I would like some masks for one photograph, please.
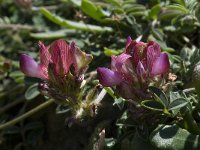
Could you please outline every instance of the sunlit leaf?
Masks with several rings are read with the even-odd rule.
[[[151,86],[150,85],[149,89],[151,92],[155,94],[155,95],[159,98],[155,100],[158,100],[166,109],[168,107],[169,103],[169,101],[164,92],[163,92],[158,88]]]
[[[72,109],[67,105],[58,105],[56,109],[56,113],[59,114],[65,113],[70,111]]]
[[[40,33],[30,33],[30,36],[37,39],[54,39],[61,38],[74,34],[76,34],[76,30],[70,29],[64,29],[66,30],[51,31]]]
[[[189,102],[185,99],[183,98],[179,98],[173,101],[172,102],[171,104],[170,102],[169,109],[170,110],[172,110],[179,109],[187,105],[188,103]]]
[[[82,11],[88,15],[92,18],[96,20],[101,21],[104,17],[105,19],[106,15],[101,7],[96,5],[90,1],[88,0],[82,0],[81,7]]]
[[[115,50],[104,47],[104,53],[106,56],[110,56],[117,55],[123,52],[121,51],[123,50]]]
[[[45,8],[40,8],[40,12],[47,18],[51,21],[61,26],[66,27],[70,29],[74,29],[79,30],[93,32],[111,32],[113,31],[112,28],[108,27],[103,27],[94,25],[86,24],[82,22],[77,22],[69,20],[64,19],[59,16],[58,16],[54,14],[53,14]]]
[[[191,149],[196,150],[200,149],[200,143],[199,139],[200,139],[199,135],[195,135],[190,133],[186,130],[181,128],[176,125],[170,126],[171,125],[167,125],[158,128],[152,132],[150,136],[150,140],[152,144],[153,145],[159,149],[168,150],[182,150]]]
[[[158,5],[153,6],[150,10],[148,14],[148,17],[154,19],[156,19],[157,18],[159,13],[161,9],[161,8],[160,4],[156,4]]]
[[[141,105],[145,107],[146,108],[153,110],[159,111],[163,111],[164,109],[163,105],[160,103],[154,100],[145,100],[141,102]]]

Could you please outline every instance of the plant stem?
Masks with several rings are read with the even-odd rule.
[[[6,128],[10,127],[19,122],[29,117],[39,111],[47,107],[53,103],[54,103],[54,100],[52,99],[49,100],[43,103],[29,111],[20,116],[16,118],[1,125],[0,126],[0,130],[2,130]]]
[[[34,26],[19,24],[0,24],[0,29],[2,30],[7,29],[16,30],[14,31],[21,30],[26,30],[35,31],[33,30],[38,31],[42,31],[42,29],[40,29]]]
[[[106,94],[108,92],[104,89],[102,89],[102,90],[95,100],[91,103],[95,104],[99,104]]]

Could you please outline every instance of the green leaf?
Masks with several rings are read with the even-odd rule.
[[[137,12],[132,12],[129,14],[135,17],[141,16],[145,16],[147,12],[148,11],[135,11]]]
[[[24,74],[20,71],[12,71],[14,72],[10,72],[9,76],[14,79],[16,83],[23,83],[24,81]]]
[[[81,6],[81,0],[70,0],[73,4],[79,7]]]
[[[136,127],[138,125],[135,121],[134,122],[132,118],[128,117],[127,116],[127,112],[125,112],[120,119],[117,120],[116,125],[120,127],[120,128],[125,127],[134,127],[132,126]]]
[[[121,98],[116,98],[114,99],[115,103],[114,101],[113,105],[117,105],[121,111],[124,107],[125,100],[124,99],[120,97]]]
[[[161,9],[161,8],[160,4],[158,4],[153,7],[151,9],[148,14],[148,17],[153,19],[157,19],[159,13]]]
[[[164,92],[163,92],[158,88],[151,86],[150,85],[149,90],[153,93],[155,94],[153,95],[157,96],[157,97],[156,101],[157,99],[166,109],[168,107],[169,103],[169,101]]]
[[[106,0],[106,2],[111,4],[113,6],[117,7],[121,7],[120,2],[117,0]]]
[[[126,5],[124,6],[124,10],[128,13],[135,12],[142,11],[146,10],[145,6],[138,4],[133,4],[135,5],[131,4],[133,5]]]
[[[56,113],[59,114],[65,113],[70,111],[72,109],[67,105],[58,105],[56,109]]]
[[[171,10],[167,10],[165,11],[159,15],[159,19],[162,20],[166,20],[170,19],[174,17],[176,17],[183,14],[182,13],[181,11]]]
[[[160,103],[154,100],[145,100],[141,102],[141,105],[146,108],[153,110],[159,111],[163,111],[164,109],[163,105]]]
[[[117,55],[123,52],[121,51],[123,50],[115,50],[104,47],[104,54],[107,56]]]
[[[169,10],[174,10],[182,12],[183,14],[187,14],[188,12],[188,11],[184,6],[177,4],[173,4],[175,5],[170,5],[166,6],[166,9]]]
[[[78,33],[75,31],[77,30],[69,29],[63,29],[65,30],[51,31],[39,33],[30,33],[30,36],[37,39],[54,39],[61,38],[74,34]]]
[[[47,18],[51,21],[59,25],[70,29],[74,29],[83,31],[98,32],[111,32],[113,31],[112,28],[108,27],[104,27],[93,25],[87,24],[80,22],[76,22],[64,19],[54,14],[53,14],[45,8],[41,7],[43,8],[40,8],[40,12]]]
[[[188,103],[189,102],[185,99],[183,98],[179,98],[173,101],[172,102],[171,104],[170,102],[169,109],[170,110],[172,110],[179,109],[187,105]]]
[[[170,126],[171,125],[167,125],[158,128],[152,132],[150,136],[150,140],[153,146],[157,147],[158,149],[167,150],[199,150],[200,148],[200,139],[199,135],[195,135],[188,132],[187,130],[180,128],[176,125]]]
[[[108,87],[104,87],[104,88],[110,96],[114,99],[115,99],[114,90],[113,92],[112,88]]]
[[[112,138],[105,138],[105,143],[107,147],[113,147],[116,143],[117,142],[116,139]]]
[[[168,48],[165,41],[161,41],[154,37],[155,36],[150,35],[149,38],[149,40],[157,42],[160,46],[162,50],[162,51],[169,52],[174,52],[175,50],[173,48],[169,47]]]
[[[118,14],[123,14],[124,12],[125,11],[121,8],[116,8],[112,9],[112,11]]]
[[[11,78],[15,78],[24,76],[24,74],[20,71],[14,71],[9,74],[9,75]]]
[[[178,92],[174,92],[170,91],[170,100],[171,102],[175,100],[176,100],[176,99],[181,97],[179,93]]]
[[[191,65],[193,65],[193,66],[197,64],[200,60],[200,49],[195,49],[191,57],[190,58]]]
[[[26,90],[25,95],[26,100],[31,100],[38,96],[40,93],[38,89],[38,83],[32,85]]]
[[[163,41],[163,38],[164,34],[159,30],[155,28],[153,28],[151,29],[152,33],[152,34],[157,40],[162,41]]]
[[[186,0],[172,0],[175,2],[181,5],[186,6],[185,1]]]
[[[106,17],[106,15],[103,11],[100,6],[97,6],[90,1],[88,0],[82,0],[81,7],[82,11],[88,15],[92,18],[99,21],[103,21],[101,20]]]

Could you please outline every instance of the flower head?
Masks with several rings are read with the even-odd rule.
[[[139,42],[135,41],[128,37],[124,52],[118,56],[112,56],[111,65],[111,69],[99,68],[97,70],[99,77],[100,83],[104,86],[116,86],[116,89],[122,97],[126,98],[145,97],[145,92],[149,84],[153,82],[158,82],[163,79],[164,75],[168,73],[170,65],[167,53],[161,52],[160,47],[157,43],[151,41],[147,43]]]
[[[60,91],[62,94],[67,92],[68,93],[72,93],[69,91],[73,91],[73,93],[77,92],[77,89],[79,89],[81,84],[84,79],[84,73],[92,59],[92,56],[82,51],[78,48],[76,46],[74,42],[67,44],[64,40],[60,39],[61,40],[57,40],[48,46],[46,46],[41,42],[38,43],[40,50],[40,63],[37,63],[34,59],[29,56],[25,54],[21,54],[20,57],[20,68],[22,72],[26,75],[30,77],[40,78],[40,79],[49,84],[44,84],[50,86],[51,90],[48,91]]]

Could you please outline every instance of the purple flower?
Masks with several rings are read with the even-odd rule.
[[[42,65],[38,64],[34,59],[29,56],[25,54],[21,54],[20,57],[20,68],[22,72],[28,76],[33,77],[40,78],[46,80],[44,79],[48,79],[48,76],[43,69]]]
[[[97,69],[98,74],[100,83],[104,86],[116,86],[116,91],[118,91],[121,96],[125,98],[145,97],[145,93],[150,83],[160,80],[169,72],[169,68],[170,66],[168,57],[167,53],[161,52],[160,47],[157,43],[151,41],[147,43],[139,42],[135,41],[128,37],[126,45],[125,50],[121,55],[117,56],[112,56],[111,69],[101,68]]]
[[[61,39],[54,42],[50,45],[46,46],[41,42],[38,43],[40,50],[40,61],[39,65],[34,59],[25,54],[21,54],[20,57],[20,67],[22,72],[28,76],[33,77],[40,78],[44,80],[53,80],[58,77],[61,78],[65,78],[68,74],[69,72],[78,77],[80,77],[84,72],[88,65],[91,61],[92,60],[92,56],[85,53],[75,46],[75,43],[73,42],[68,45],[64,40]]]
[[[69,98],[67,99],[72,99],[76,100],[80,91],[81,86],[84,81],[84,74],[88,66],[92,59],[92,55],[87,54],[76,47],[75,43],[73,41],[68,45],[64,40],[60,39],[61,40],[57,40],[48,46],[46,46],[41,42],[38,43],[40,50],[40,63],[37,63],[34,59],[29,56],[25,54],[20,54],[20,68],[23,73],[28,76],[42,79],[44,81],[40,84],[46,87],[40,86],[41,93],[47,93],[44,95],[50,96],[56,99],[60,99],[60,101],[65,100],[64,96]]]
[[[119,73],[115,71],[113,71],[109,69],[101,67],[100,66],[97,70],[99,74],[99,79],[102,85],[105,86],[113,86],[118,84],[122,81],[122,77],[121,77],[120,73]]]

